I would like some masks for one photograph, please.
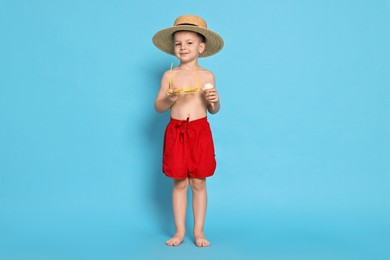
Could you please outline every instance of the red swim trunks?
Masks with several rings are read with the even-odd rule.
[[[214,146],[210,126],[206,117],[192,121],[186,120],[179,120],[171,118],[165,132],[163,154],[163,172],[169,177],[177,179],[183,179],[188,177],[193,178],[205,178],[213,175],[216,168],[216,163],[214,151]]]

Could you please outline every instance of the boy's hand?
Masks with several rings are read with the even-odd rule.
[[[169,101],[173,102],[172,103],[176,101],[177,100],[177,96],[173,91],[172,89],[171,89],[167,91],[166,94],[167,97]]]
[[[219,98],[217,90],[214,88],[207,90],[207,93],[205,94],[206,98],[207,101],[211,103],[217,103],[219,100]]]

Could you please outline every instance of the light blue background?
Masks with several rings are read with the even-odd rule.
[[[0,0],[0,259],[180,259],[297,259],[390,259],[390,194],[390,2],[385,0],[251,1],[120,1],[42,1]],[[161,76],[175,58],[159,51],[150,41],[154,33],[171,25],[177,16],[188,13],[197,14],[207,19],[210,28],[218,32],[225,39],[225,47],[218,55],[200,60],[200,64],[215,73],[222,105],[220,113],[209,117],[214,135],[218,165],[215,176],[208,180],[209,205],[205,231],[213,246],[201,250],[193,246],[191,210],[188,215],[188,236],[180,248],[168,248],[163,243],[174,231],[170,200],[171,181],[161,174],[161,156],[163,132],[170,115],[155,113],[153,104]]]

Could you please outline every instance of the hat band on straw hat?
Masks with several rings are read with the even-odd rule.
[[[197,16],[191,15],[184,15],[177,18],[174,23],[174,26],[183,25],[193,25],[204,28],[207,28],[207,23],[201,18]]]
[[[198,25],[189,23],[180,23],[182,24],[178,24],[174,26],[182,26],[186,25],[200,27]]]

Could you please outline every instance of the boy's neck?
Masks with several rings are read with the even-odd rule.
[[[194,70],[194,66],[196,68],[200,67],[199,66],[196,60],[194,61],[183,63],[181,62],[179,66],[180,69],[183,70]]]

